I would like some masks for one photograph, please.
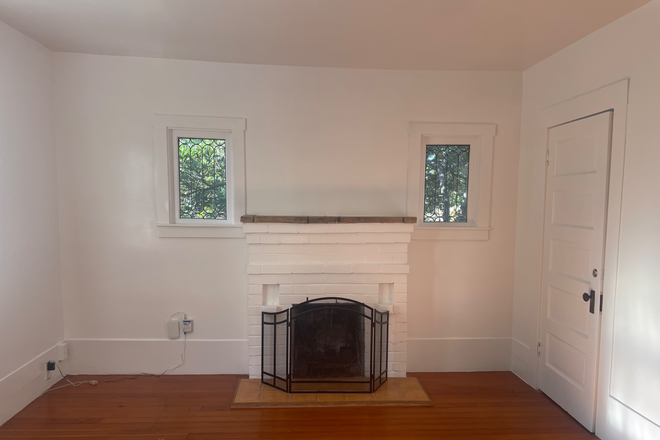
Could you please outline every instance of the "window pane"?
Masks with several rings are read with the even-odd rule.
[[[180,219],[210,219],[227,220],[226,177],[226,145],[225,140],[217,139],[178,138]]]
[[[427,145],[426,149],[424,222],[467,222],[468,180],[470,145]]]

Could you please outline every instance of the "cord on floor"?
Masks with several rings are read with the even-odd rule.
[[[184,346],[181,355],[181,363],[174,367],[166,370],[159,374],[149,373],[141,373],[131,376],[108,380],[92,380],[73,382],[68,378],[68,375],[64,374],[59,365],[55,364],[62,378],[68,382],[67,384],[46,390],[42,395],[48,392],[71,386],[76,387],[88,383],[91,385],[96,385],[100,383],[106,383],[117,382],[125,380],[133,380],[142,376],[150,376],[159,378],[185,365],[186,360],[187,336],[184,332]]]

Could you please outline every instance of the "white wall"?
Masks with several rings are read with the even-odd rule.
[[[513,335],[515,339],[512,366],[514,372],[531,384],[535,384],[537,359],[536,352],[541,263],[545,141],[544,128],[539,119],[542,109],[623,79],[630,78],[623,195],[617,280],[614,336],[614,361],[612,367],[612,395],[657,424],[660,420],[660,300],[655,276],[660,266],[660,202],[658,189],[660,185],[660,104],[660,0],[654,1],[580,41],[524,72],[523,107],[517,228]],[[631,437],[647,438],[639,431]]]
[[[50,383],[44,379],[43,367],[47,358],[54,359],[53,346],[63,339],[63,320],[59,258],[56,156],[54,141],[52,89],[52,53],[40,45],[0,22],[0,311],[0,425],[44,390]]]
[[[247,118],[247,207],[249,214],[364,215],[405,215],[408,121],[486,122],[499,124],[494,157],[492,239],[481,242],[420,241],[412,243],[409,289],[409,336],[419,340],[411,343],[410,369],[509,369],[518,147],[521,103],[521,73],[506,72],[416,72],[261,66],[57,53],[55,57],[55,100],[60,191],[63,283],[67,340],[71,340],[72,371],[106,371],[98,341],[124,348],[165,337],[165,320],[176,311],[187,311],[197,322],[191,339],[211,341],[220,359],[248,356],[240,350],[247,346],[247,247],[243,239],[166,239],[156,237],[151,114],[209,115]],[[113,371],[155,370],[177,363],[181,342],[166,344],[170,362],[150,362],[150,351],[117,362]],[[219,361],[214,372],[243,372],[247,369]],[[204,366],[189,356],[189,366],[180,372],[200,372]],[[436,352],[436,361],[428,362],[428,350]],[[458,344],[467,347],[465,352],[451,349]]]

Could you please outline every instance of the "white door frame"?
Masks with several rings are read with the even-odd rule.
[[[618,270],[619,242],[624,168],[629,80],[625,79],[542,110],[543,127],[548,130],[552,127],[613,109],[608,203],[606,218],[606,237],[603,280],[603,307],[600,336],[596,406],[596,433],[601,439],[608,440],[606,419],[607,401],[610,391],[614,322],[614,308]],[[537,342],[541,341],[540,327],[541,289],[539,289],[539,316],[537,334]],[[537,388],[540,370],[537,365]]]

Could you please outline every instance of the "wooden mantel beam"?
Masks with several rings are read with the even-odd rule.
[[[315,224],[330,223],[417,223],[417,217],[375,217],[357,216],[353,217],[339,216],[271,216],[249,215],[245,215],[241,217],[241,222],[246,223],[294,223],[298,224],[317,223]]]

